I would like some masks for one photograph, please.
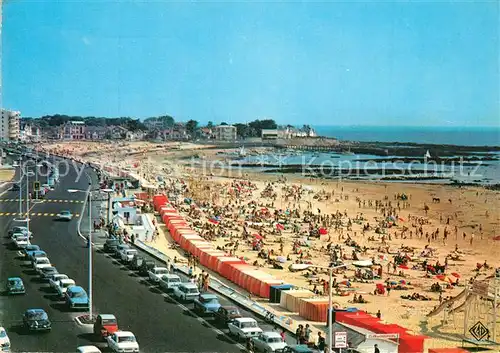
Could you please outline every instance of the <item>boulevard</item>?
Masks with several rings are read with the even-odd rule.
[[[244,343],[238,344],[226,335],[226,327],[216,324],[209,318],[201,318],[192,312],[190,304],[181,304],[110,256],[100,250],[105,239],[94,235],[93,280],[93,308],[95,313],[114,314],[117,318],[120,329],[132,331],[136,336],[142,352],[168,351],[173,352],[238,352],[244,349]],[[7,231],[14,226],[25,224],[14,220],[15,216],[2,216],[0,220],[0,228],[5,235],[0,248],[0,277],[3,282],[10,276],[21,276],[26,287],[26,296],[0,296],[0,321],[7,331],[11,340],[13,351],[39,351],[62,352],[74,351],[77,346],[93,344],[106,351],[106,343],[92,341],[92,326],[79,324],[74,318],[86,313],[69,311],[48,288],[48,284],[42,282],[32,272],[30,266],[19,257],[18,251],[10,248]],[[83,288],[88,289],[88,250],[85,240],[78,235],[78,216],[69,222],[60,222],[49,216],[31,217],[30,226],[33,236],[32,243],[41,246],[59,272],[67,275]],[[76,170],[70,170],[67,175],[62,177],[41,203],[30,203],[30,214],[56,214],[63,210],[69,210],[73,215],[82,214],[81,233],[86,236],[88,227],[88,214],[84,193],[68,193],[68,189],[87,190],[90,181],[85,177],[78,179]],[[45,334],[28,334],[21,328],[23,312],[30,308],[42,308],[47,312],[52,323],[52,332]],[[0,212],[7,214],[18,214],[19,202],[0,202]],[[1,198],[7,200],[18,199],[18,192],[3,188]],[[88,167],[87,172],[91,176],[93,188],[98,188],[97,177],[93,170]],[[275,328],[256,318],[264,331]],[[235,305],[228,300],[218,295],[222,305]],[[93,203],[93,215],[97,217],[99,203]],[[254,316],[240,307],[243,316]],[[292,345],[295,341],[287,336],[287,342]],[[151,258],[146,253],[140,252],[147,258]],[[22,185],[24,191],[26,187],[24,179]],[[186,281],[186,276],[181,276]]]

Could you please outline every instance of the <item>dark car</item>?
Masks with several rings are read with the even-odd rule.
[[[23,323],[24,327],[31,331],[51,331],[51,323],[47,314],[43,309],[28,309],[23,316]]]
[[[21,278],[17,277],[11,277],[7,279],[6,288],[7,294],[11,295],[18,294],[26,294],[24,284]]]
[[[215,319],[221,322],[226,323],[232,320],[237,318],[241,318],[242,316],[237,307],[233,306],[221,306],[214,314]]]
[[[155,266],[155,262],[151,260],[144,260],[139,268],[139,273],[142,275],[148,275],[148,271],[154,268]]]
[[[145,258],[139,255],[135,255],[129,265],[132,270],[139,270],[140,268],[140,267],[145,260]]]
[[[118,240],[119,239],[112,238],[111,239],[107,239],[103,247],[103,250],[108,253],[115,253],[119,244],[120,244]]]
[[[10,189],[10,191],[18,191],[20,190],[20,186],[17,184],[13,184]]]
[[[295,345],[293,346],[288,346],[282,349],[278,350],[277,350],[274,352],[281,353],[314,353],[314,352],[311,348],[306,345]]]

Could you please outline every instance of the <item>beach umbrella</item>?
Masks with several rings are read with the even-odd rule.
[[[210,218],[212,219],[209,219],[209,223],[210,222],[217,225],[218,223],[219,225],[219,221],[214,218]]]
[[[326,228],[320,228],[319,230],[319,234],[322,235],[326,235],[328,232]]]
[[[456,278],[460,278],[461,277],[460,274],[459,274],[455,272],[454,272],[450,274],[452,275],[452,276]]]
[[[406,265],[399,265],[398,268],[402,269],[409,270],[409,267]]]
[[[500,241],[500,236],[495,236],[493,239],[493,240],[498,241]]]
[[[286,228],[281,224],[277,223],[276,226],[277,229],[279,230],[283,230]]]
[[[253,234],[253,237],[257,240],[261,240],[264,238],[262,236],[256,233],[257,234]]]

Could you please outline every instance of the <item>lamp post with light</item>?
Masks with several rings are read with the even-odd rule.
[[[95,191],[100,191],[108,193],[108,194],[114,190],[110,189],[97,189],[91,190],[90,188],[91,184],[89,184],[89,190],[73,189],[68,189],[67,192],[72,193],[87,193],[88,211],[88,236],[87,240],[88,244],[88,259],[89,263],[88,276],[89,285],[88,283],[89,311],[89,320],[93,320],[93,316],[92,301],[93,297],[92,293],[92,278],[93,274],[92,257],[92,212],[91,214],[92,206],[92,202],[91,193]]]

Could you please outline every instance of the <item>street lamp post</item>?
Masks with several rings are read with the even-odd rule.
[[[93,290],[92,286],[93,272],[93,267],[92,263],[93,259],[92,254],[92,200],[91,195],[92,191],[102,191],[106,192],[113,191],[110,189],[100,189],[92,190],[90,189],[91,183],[89,183],[89,190],[71,189],[66,190],[70,193],[74,193],[79,192],[87,194],[88,210],[88,223],[89,221],[88,230],[88,236],[87,240],[89,252],[88,253],[89,268],[88,269],[88,287],[89,309],[89,319],[92,320],[93,316],[93,310],[92,306],[93,300]]]
[[[27,231],[29,235],[30,233],[30,214],[29,216],[30,208],[29,181],[29,176],[35,175],[34,174],[34,173],[30,171],[27,171],[26,174],[26,221]]]
[[[23,176],[22,163],[22,159],[20,156],[19,161],[19,176],[20,174],[19,181],[19,216],[22,217],[22,180]]]
[[[329,298],[328,321],[328,353],[333,353],[333,327],[332,329],[333,324],[332,320],[333,316],[332,313],[333,309],[332,306],[333,288],[332,284],[333,278],[333,270],[341,268],[346,268],[348,264],[342,264],[344,265],[330,267],[326,266],[315,265],[311,265],[307,266],[316,268],[327,269],[329,273]]]

